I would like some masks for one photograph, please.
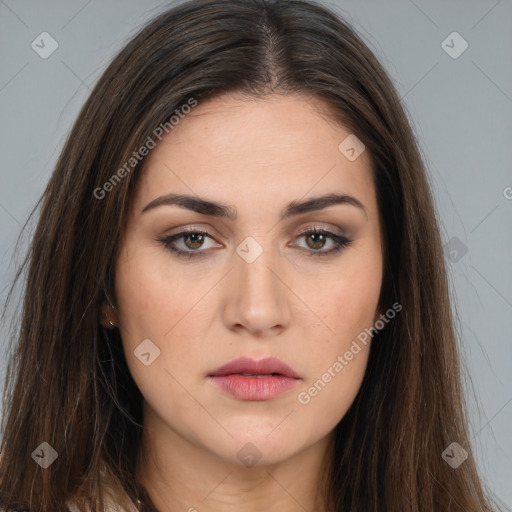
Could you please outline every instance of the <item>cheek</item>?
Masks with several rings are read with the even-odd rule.
[[[369,332],[373,324],[379,292],[378,286],[370,295],[363,293],[355,295],[351,287],[340,286],[331,296],[332,300],[326,315],[326,323],[330,320],[329,327],[333,332],[328,331],[316,345],[308,354],[309,364],[308,378],[304,383],[300,393],[297,397],[299,408],[303,407],[306,421],[311,421],[311,430],[320,429],[325,435],[343,418],[353,402],[359,390],[365,374],[371,342],[371,337],[366,334],[365,329]]]
[[[369,354],[371,339],[370,333],[375,320],[382,279],[380,259],[367,260],[354,258],[346,262],[343,271],[332,278],[328,291],[318,296],[319,317],[324,323],[315,322],[314,333],[310,338],[316,340],[315,345],[309,352],[309,368],[308,377],[297,400],[302,406],[308,409],[309,418],[322,417],[327,430],[334,427],[343,417],[356,397],[364,377]]]
[[[381,288],[382,277],[381,262],[379,258],[374,261],[354,258],[345,262],[344,268],[329,279],[329,286],[324,287],[322,293],[317,293],[316,310],[323,323],[315,322],[316,338],[323,340],[323,349],[319,355],[325,364],[325,359],[327,355],[332,358],[333,353],[343,353],[348,349],[352,341],[367,328],[371,327],[376,319],[377,309]]]
[[[181,382],[190,378],[186,370],[195,366],[200,358],[205,336],[211,321],[212,304],[203,296],[214,285],[215,281],[209,284],[203,280],[185,279],[169,266],[166,258],[158,258],[147,250],[118,261],[116,273],[116,292],[118,299],[118,319],[126,360],[133,377],[143,394],[152,394],[156,389],[160,393],[171,386],[174,378]],[[148,367],[136,356],[150,352],[150,356],[145,359],[154,360]],[[138,348],[142,346],[147,347],[143,352]]]
[[[319,372],[317,378],[312,379],[297,397],[298,403],[297,408],[301,413],[302,423],[305,430],[320,438],[332,431],[346,414],[353,402],[359,390],[364,377],[369,351],[369,346],[361,348],[359,352],[353,356],[352,360],[348,361],[341,356],[341,361],[333,357],[323,369],[323,373]]]
[[[133,250],[125,256],[118,259],[116,273],[116,292],[118,299],[118,308],[119,322],[126,333],[126,339],[132,342],[140,338],[153,337],[161,343],[171,336],[175,327],[193,306],[194,301],[198,302],[194,295],[199,295],[200,289],[196,293],[190,287],[190,282],[182,278],[168,263],[168,259],[164,253],[154,253],[160,248],[147,248],[137,252]]]

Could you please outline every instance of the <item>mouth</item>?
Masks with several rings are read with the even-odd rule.
[[[211,381],[224,392],[240,400],[258,401],[269,400],[294,387],[302,378],[293,368],[277,358],[269,357],[257,361],[247,357],[241,357],[227,363],[208,375]]]

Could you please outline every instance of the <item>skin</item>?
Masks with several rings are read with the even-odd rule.
[[[345,414],[359,390],[367,364],[369,343],[306,404],[298,400],[348,349],[363,329],[371,327],[379,315],[378,302],[382,280],[383,249],[381,227],[369,152],[365,151],[354,161],[349,161],[337,147],[351,133],[318,112],[330,108],[319,99],[276,95],[257,100],[228,95],[200,103],[151,150],[135,192],[116,266],[116,311],[107,310],[106,317],[119,326],[129,369],[144,398],[144,437],[137,475],[160,511],[267,511],[327,510],[318,490],[328,457],[334,428]],[[245,401],[234,398],[212,384],[207,374],[236,357],[279,357],[302,376],[294,388],[266,401]],[[220,219],[168,204],[140,213],[156,197],[171,193],[191,194],[234,207],[239,214],[236,220]],[[359,199],[366,211],[345,203],[282,220],[278,216],[287,203],[329,193],[344,193]],[[174,243],[180,249],[204,254],[192,259],[178,257],[157,240],[188,227],[209,232],[203,240],[184,236]],[[314,226],[347,236],[352,241],[338,253],[322,256],[337,244],[329,238],[322,242],[301,233]],[[147,367],[133,353],[143,339],[149,339],[160,349],[160,355]],[[262,253],[249,264],[235,250],[250,235],[261,247]],[[256,465],[248,466],[236,454],[250,441],[254,457],[260,456]]]

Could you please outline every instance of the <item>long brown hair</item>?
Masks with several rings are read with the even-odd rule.
[[[82,109],[64,147],[40,203],[39,221],[27,256],[14,281],[26,273],[23,304],[6,380],[0,466],[0,506],[7,509],[55,512],[72,500],[103,510],[102,492],[107,476],[142,510],[155,510],[135,474],[143,422],[142,397],[129,372],[117,330],[107,331],[100,325],[101,307],[107,297],[115,305],[113,275],[127,212],[144,160],[139,150],[184,104],[234,92],[257,98],[269,94],[293,94],[324,99],[330,104],[332,118],[358,136],[370,152],[385,240],[385,269],[380,304],[385,310],[397,301],[403,309],[373,340],[365,377],[354,403],[336,428],[325,484],[333,512],[490,511],[492,505],[483,490],[471,452],[459,368],[459,360],[438,223],[422,158],[396,91],[382,66],[357,34],[335,12],[311,0],[192,0],[171,8],[151,21],[121,50],[103,74]],[[44,441],[58,453],[57,459],[45,470],[33,461],[32,453]],[[454,441],[470,454],[455,470],[440,455]]]

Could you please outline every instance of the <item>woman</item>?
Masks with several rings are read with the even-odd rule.
[[[424,165],[395,89],[377,59],[348,25],[319,3],[290,0],[211,0],[186,2],[157,17],[128,43],[105,71],[79,115],[43,197],[39,222],[27,260],[27,283],[19,337],[8,378],[0,470],[0,503],[5,510],[201,510],[437,511],[489,511],[492,505],[484,492],[470,450],[441,242]]]

